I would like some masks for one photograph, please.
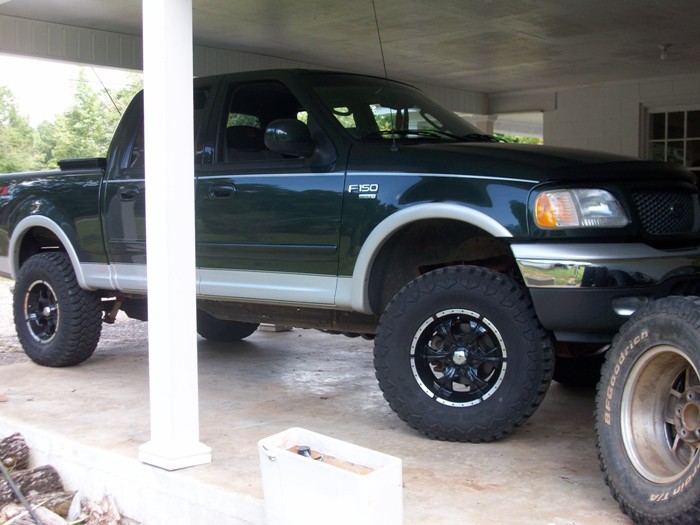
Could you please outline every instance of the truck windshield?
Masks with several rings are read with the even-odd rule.
[[[407,85],[379,78],[354,75],[322,74],[309,74],[307,79],[325,107],[351,136],[362,141],[394,140],[447,141],[490,141],[495,140],[452,112],[441,106],[420,91]]]

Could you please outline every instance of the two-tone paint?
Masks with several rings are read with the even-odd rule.
[[[561,149],[454,140],[360,140],[347,133],[309,88],[320,74],[327,83],[330,73],[298,71],[273,71],[204,78],[195,80],[195,182],[197,286],[200,301],[216,304],[219,312],[247,305],[246,318],[265,316],[266,309],[294,322],[295,312],[324,310],[364,315],[371,326],[395,291],[424,271],[450,264],[482,264],[512,274],[529,287],[540,320],[562,340],[606,340],[638,305],[698,281],[700,265],[697,193],[690,175],[681,169],[609,155]],[[138,95],[124,114],[104,162],[68,164],[60,171],[0,176],[0,275],[14,278],[25,259],[40,250],[60,249],[68,252],[82,288],[139,295],[146,293],[145,196],[148,186],[141,158],[142,97]],[[250,161],[228,161],[220,126],[232,87],[263,81],[283,83],[296,97],[314,121],[314,155]],[[612,192],[633,220],[624,228],[547,231],[536,227],[532,218],[534,198],[543,188],[596,187]],[[641,227],[630,194],[660,188],[692,195],[696,223],[689,231],[675,235],[650,235]],[[587,284],[582,277],[587,268],[599,268],[631,278]],[[338,83],[352,76],[336,74]]]

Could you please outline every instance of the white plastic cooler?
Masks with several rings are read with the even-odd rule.
[[[403,520],[402,479],[402,464],[399,458],[394,457],[300,428],[293,428],[261,440],[259,444],[259,453],[267,519],[268,525],[311,525],[315,524],[382,525],[401,525]],[[312,458],[297,454],[298,446],[309,446],[312,452]]]

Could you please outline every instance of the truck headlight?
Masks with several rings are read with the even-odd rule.
[[[607,191],[599,189],[571,189],[569,190],[555,190],[542,192],[536,197],[534,215],[537,226],[544,229],[569,228],[612,228],[623,227],[629,224],[629,219],[617,200]]]

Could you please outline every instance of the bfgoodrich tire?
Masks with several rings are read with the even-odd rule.
[[[253,334],[257,329],[260,324],[225,320],[218,319],[201,310],[197,310],[197,331],[200,336],[208,340],[216,342],[232,342],[241,340]]]
[[[598,388],[596,432],[601,467],[613,497],[619,502],[621,509],[639,524],[695,524],[700,523],[700,323],[700,298],[670,297],[653,302],[637,312],[621,329],[608,353]]]
[[[80,288],[67,255],[59,252],[49,252],[35,255],[29,258],[20,269],[14,288],[13,305],[14,321],[19,340],[25,352],[35,363],[50,367],[62,367],[76,365],[88,359],[93,353],[99,341],[102,326],[100,297],[95,293],[86,291]]]
[[[552,375],[553,356],[550,338],[537,319],[524,287],[502,274],[478,267],[459,266],[440,269],[427,273],[404,287],[391,302],[382,317],[375,342],[374,360],[378,382],[392,409],[412,427],[433,438],[453,441],[480,442],[498,439],[510,433],[532,415],[544,397]]]

